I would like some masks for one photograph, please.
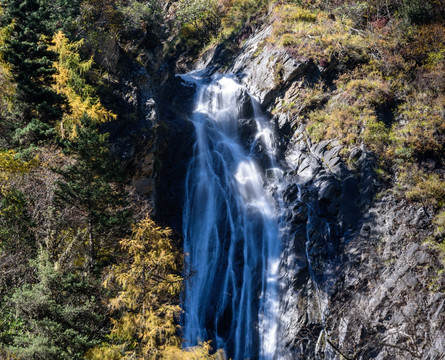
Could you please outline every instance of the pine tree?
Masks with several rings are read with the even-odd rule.
[[[100,123],[115,119],[117,116],[103,107],[98,96],[96,94],[94,87],[90,85],[86,82],[86,75],[90,70],[93,65],[93,59],[82,60],[79,51],[84,42],[83,39],[76,42],[70,42],[63,32],[59,31],[53,36],[53,45],[49,48],[57,54],[58,58],[54,65],[56,72],[54,76],[54,80],[53,89],[59,94],[63,95],[67,100],[67,108],[65,109],[63,117],[58,128],[62,138],[67,137],[73,139],[77,134],[76,129],[82,125],[81,119],[86,114],[93,122]]]
[[[41,0],[41,2],[46,9],[48,9],[48,16],[43,20],[45,24],[52,34],[58,32],[56,31],[61,31],[68,35],[71,39],[76,32],[76,21],[80,15],[80,6],[81,0]]]
[[[1,5],[3,9],[2,25],[10,27],[9,36],[5,39],[0,51],[3,60],[9,64],[14,81],[17,85],[17,100],[20,105],[24,123],[22,128],[17,130],[16,137],[27,144],[40,140],[48,139],[54,134],[53,124],[61,115],[59,105],[63,99],[50,88],[55,69],[51,66],[54,55],[48,48],[46,40],[51,35],[42,20],[49,15],[38,0],[1,0]]]
[[[0,303],[5,295],[12,289],[10,288],[19,285],[25,278],[24,274],[28,265],[28,259],[35,256],[36,246],[36,240],[32,230],[34,225],[29,210],[30,199],[21,189],[20,184],[25,181],[28,174],[37,164],[37,160],[26,161],[20,160],[13,151],[0,151]]]
[[[0,51],[0,116],[1,120],[0,125],[0,147],[7,147],[11,142],[12,134],[15,128],[14,120],[12,111],[14,102],[15,88],[16,87],[11,73],[11,68],[9,64],[5,62]],[[0,49],[4,46],[6,38],[9,38],[12,26],[7,26],[0,29]]]
[[[113,240],[122,236],[129,227],[132,215],[128,207],[127,194],[124,188],[124,173],[118,162],[112,156],[107,146],[107,136],[101,134],[95,129],[87,125],[91,121],[84,119],[85,127],[77,128],[78,135],[75,140],[67,144],[67,150],[75,159],[75,163],[55,171],[61,175],[61,179],[58,183],[55,191],[56,199],[56,206],[72,206],[77,210],[78,218],[73,220],[79,226],[85,226],[87,237],[86,265],[89,270],[93,270],[96,264],[99,250],[113,251],[115,246]]]
[[[101,310],[97,303],[96,290],[89,284],[87,280],[74,273],[65,273],[55,269],[46,253],[42,252],[33,265],[36,269],[37,277],[35,284],[27,284],[16,290],[12,296],[9,304],[14,310],[13,344],[9,348],[9,352],[21,359],[70,360],[83,359],[86,351],[100,341],[100,328],[103,319],[100,314]]]
[[[121,359],[154,359],[167,346],[179,346],[181,342],[177,335],[176,319],[180,312],[180,308],[176,303],[176,299],[182,286],[182,279],[179,275],[182,267],[182,256],[170,238],[172,230],[159,228],[153,221],[147,218],[135,226],[131,237],[123,239],[120,243],[126,258],[118,264],[113,267],[105,285],[112,290],[115,286],[122,290],[109,302],[112,310],[121,314],[120,318],[114,322],[111,337],[117,345],[110,348],[106,346],[95,349],[92,353],[92,359],[110,358],[111,350],[116,354],[121,354]]]

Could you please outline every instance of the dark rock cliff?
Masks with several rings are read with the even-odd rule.
[[[289,235],[285,242],[281,263],[281,318],[280,339],[282,339],[280,359],[441,359],[445,353],[445,328],[443,278],[437,271],[441,267],[437,256],[423,241],[431,232],[432,215],[422,206],[408,203],[387,190],[374,171],[376,159],[364,146],[353,148],[347,160],[339,155],[342,147],[336,140],[312,143],[301,120],[280,110],[280,104],[289,98],[298,103],[298,90],[303,81],[314,82],[321,77],[328,78],[342,70],[338,63],[325,69],[308,61],[301,61],[282,50],[260,46],[271,30],[266,27],[255,31],[244,44],[226,71],[235,73],[252,95],[256,97],[265,111],[274,110],[273,122],[280,137],[283,167],[287,169],[286,176],[288,187],[283,193],[286,210],[284,215]],[[198,62],[197,67],[218,69],[221,48],[209,52]],[[355,164],[352,169],[347,164]]]
[[[159,136],[158,131],[161,123],[160,114],[160,96],[162,85],[169,76],[167,66],[163,63],[162,48],[162,33],[153,34],[141,31],[135,34],[129,39],[122,39],[118,40],[112,36],[104,34],[104,38],[99,41],[95,49],[94,60],[106,73],[103,78],[103,85],[101,89],[101,99],[106,106],[118,115],[117,120],[102,125],[102,131],[110,133],[109,137],[113,152],[121,159],[129,175],[131,185],[136,195],[147,200],[153,210],[156,197],[155,187],[157,176],[156,161],[159,148]]]
[[[117,120],[103,125],[102,130],[109,133],[113,152],[119,157],[126,168],[134,194],[140,199],[147,201],[149,213],[159,222],[170,227],[180,235],[182,227],[182,200],[187,166],[192,150],[194,132],[193,125],[188,121],[195,89],[183,86],[164,59],[162,42],[166,34],[136,33],[121,42],[111,38],[104,38],[95,55],[96,62],[106,70],[105,84],[101,97],[104,103],[118,115]]]

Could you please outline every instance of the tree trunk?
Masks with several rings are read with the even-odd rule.
[[[94,268],[96,259],[96,255],[94,243],[93,230],[93,225],[92,220],[90,217],[88,220],[88,241],[87,262],[87,271],[92,272]]]

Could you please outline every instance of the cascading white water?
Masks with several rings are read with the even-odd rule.
[[[187,75],[182,78],[197,85],[196,105],[192,118],[196,133],[194,152],[187,173],[183,221],[185,258],[195,273],[187,283],[184,299],[184,336],[187,347],[213,338],[213,348],[224,348],[228,356],[234,360],[249,359],[274,359],[277,351],[278,288],[277,284],[280,249],[280,226],[277,219],[277,202],[267,189],[262,171],[255,160],[255,152],[260,145],[268,160],[268,182],[279,182],[277,176],[281,173],[276,169],[273,133],[256,105],[252,104],[252,116],[255,121],[257,131],[249,150],[238,136],[240,113],[240,99],[246,92],[234,78],[229,76],[214,75],[211,79],[201,79],[196,75]]]

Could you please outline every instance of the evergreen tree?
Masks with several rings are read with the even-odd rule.
[[[107,146],[107,136],[99,134],[97,130],[88,125],[77,130],[78,135],[75,140],[67,143],[67,150],[76,159],[75,163],[57,171],[61,175],[61,179],[57,184],[55,192],[57,206],[64,206],[68,205],[77,209],[78,219],[72,219],[86,229],[87,239],[86,264],[89,270],[93,270],[100,249],[103,255],[106,251],[112,251],[116,248],[113,240],[122,236],[129,227],[132,215],[128,207],[127,194],[124,188],[124,173],[118,162],[113,158]],[[84,123],[90,122],[85,119]]]
[[[73,273],[64,273],[55,269],[44,251],[34,264],[37,274],[37,281],[33,284],[27,284],[16,290],[11,298],[10,303],[15,312],[14,316],[13,343],[9,348],[9,352],[21,359],[64,360],[70,360],[83,359],[86,351],[99,342],[100,328],[103,319],[100,315],[100,309],[97,304],[95,289],[83,278]]]
[[[59,105],[62,98],[51,89],[50,85],[55,69],[51,66],[54,58],[54,53],[50,52],[45,41],[51,35],[42,20],[48,17],[48,13],[38,0],[0,0],[4,12],[2,16],[2,25],[10,27],[9,35],[1,46],[0,51],[3,60],[9,64],[14,81],[17,85],[17,99],[21,109],[23,121],[23,128],[17,130],[16,137],[25,143],[29,143],[49,138],[54,133],[53,124],[61,115]]]
[[[76,42],[70,42],[63,32],[59,31],[53,36],[53,45],[49,48],[58,54],[58,58],[54,65],[56,72],[54,76],[55,82],[52,87],[58,94],[62,94],[67,100],[67,102],[63,117],[58,127],[60,134],[63,138],[67,137],[73,139],[77,134],[77,128],[82,126],[82,118],[85,114],[93,121],[97,123],[105,122],[110,120],[117,119],[116,115],[104,108],[99,99],[93,86],[87,83],[86,76],[93,65],[93,61],[92,57],[86,61],[81,59],[80,48],[84,43],[83,39]]]
[[[5,62],[0,53],[0,120],[1,118],[0,127],[0,147],[8,146],[11,138],[11,131],[14,129],[13,120],[11,116],[11,112],[12,108],[15,91],[15,85],[11,73],[10,66]],[[10,26],[0,29],[0,48],[4,45],[4,41],[9,37]]]
[[[123,252],[123,258],[118,265],[113,266],[104,284],[106,288],[114,292],[116,296],[110,300],[110,307],[113,313],[120,316],[113,321],[113,326],[109,336],[110,343],[104,343],[90,350],[87,357],[93,360],[124,360],[136,359],[145,360],[149,359],[182,360],[221,360],[225,358],[222,350],[210,356],[211,349],[208,343],[186,350],[181,349],[181,340],[178,335],[179,329],[177,322],[181,310],[178,304],[178,299],[182,286],[183,279],[180,275],[183,267],[183,257],[171,237],[172,233],[171,229],[158,227],[151,219],[146,218],[134,226],[132,236],[124,239],[120,242]]]
[[[81,0],[41,0],[41,2],[48,10],[48,17],[43,20],[46,26],[50,29],[51,33],[56,33],[57,31],[61,31],[68,35],[70,38],[74,37],[76,30],[76,21],[80,15],[80,6]]]
[[[35,256],[36,244],[34,235],[32,229],[34,225],[29,210],[29,198],[20,188],[21,183],[25,181],[28,174],[37,164],[36,158],[27,162],[19,159],[13,151],[0,151],[0,300],[10,292],[13,287],[18,285],[25,280],[25,274],[28,267],[28,259]]]
[[[15,186],[15,182],[20,183],[25,177],[37,164],[36,158],[30,161],[24,161],[18,158],[14,151],[0,151],[0,250],[17,251],[21,249],[21,246],[26,244],[31,246],[33,237],[31,232],[32,222],[27,212],[28,200],[27,196]]]

